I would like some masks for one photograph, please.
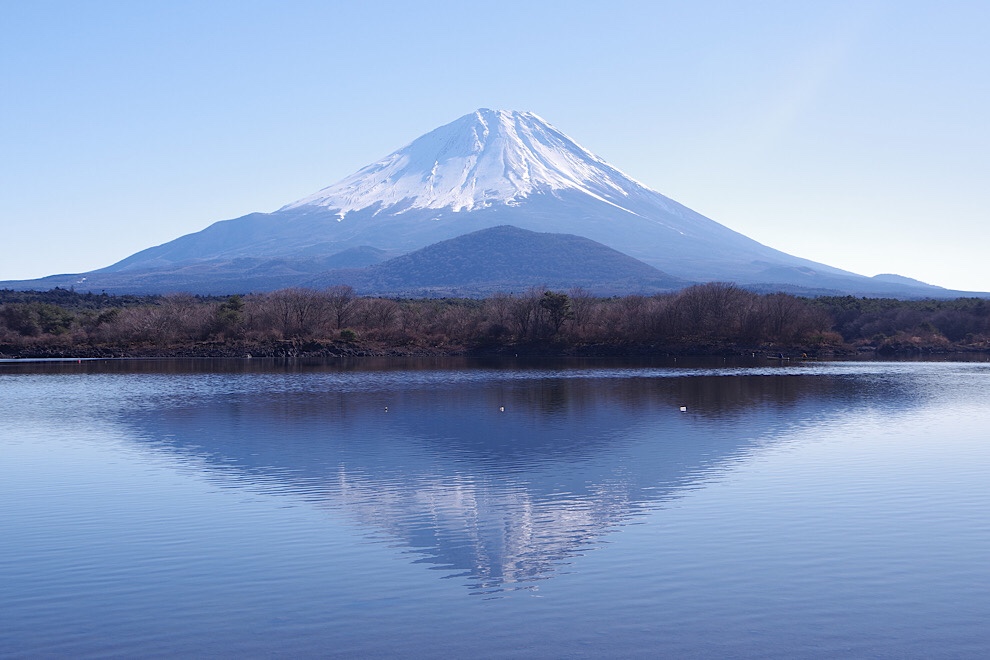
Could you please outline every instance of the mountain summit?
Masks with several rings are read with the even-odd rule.
[[[333,209],[342,220],[348,212],[374,207],[382,211],[410,209],[449,209],[455,212],[478,210],[500,204],[513,205],[531,194],[574,189],[601,200],[614,195],[625,196],[629,187],[639,187],[637,183],[576,143],[537,115],[527,112],[480,109],[421,137],[399,150],[337,183],[280,209],[286,210],[309,206]]]
[[[538,233],[584,237],[662,271],[668,282],[729,281],[760,290],[902,296],[947,295],[951,292],[897,277],[869,278],[777,251],[705,217],[630,178],[533,113],[480,109],[434,130],[341,181],[270,213],[255,213],[213,224],[201,231],[137,253],[109,267],[80,276],[54,276],[14,286],[76,286],[98,291],[145,291],[242,292],[354,277],[353,265],[365,266],[482,230],[507,226]],[[452,252],[478,243],[458,241],[426,254],[457,260]],[[547,273],[543,281],[560,281],[561,272]],[[516,234],[483,234],[490,241]],[[561,247],[574,244],[558,237],[552,240]],[[587,259],[587,251],[574,254],[573,260]],[[649,290],[646,279],[632,290]],[[491,291],[499,282],[485,281]]]

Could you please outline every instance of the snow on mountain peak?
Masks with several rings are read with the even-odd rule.
[[[455,211],[472,210],[499,204],[511,204],[536,192],[576,189],[612,204],[642,186],[579,145],[537,115],[527,112],[480,109],[422,136],[406,146],[337,183],[284,207],[288,209],[307,206],[317,206],[337,210],[339,217],[380,203],[382,207],[451,209]]]

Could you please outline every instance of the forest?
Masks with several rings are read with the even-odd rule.
[[[565,292],[536,289],[517,294],[495,294],[483,299],[397,299],[361,297],[348,285],[319,290],[295,288],[260,294],[207,297],[182,294],[155,296],[114,296],[55,289],[45,292],[0,290],[0,357],[80,357],[378,355],[531,354],[590,355],[693,354],[726,355],[757,352],[773,355],[833,356],[872,352],[882,355],[990,351],[990,301],[978,298],[947,300],[905,300],[844,297],[803,298],[783,293],[757,294],[729,283],[716,282],[692,286],[674,293],[600,298],[578,289]]]

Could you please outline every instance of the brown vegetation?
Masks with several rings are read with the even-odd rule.
[[[119,298],[54,290],[47,293],[0,292],[0,356],[297,355],[427,354],[480,353],[640,354],[653,352],[726,354],[740,352],[830,354],[869,349],[883,353],[987,349],[990,336],[990,303],[976,298],[947,301],[900,301],[845,297],[806,299],[780,293],[759,295],[726,283],[708,283],[661,295],[596,298],[579,289],[565,293],[535,289],[520,295],[496,294],[484,299],[432,299],[400,300],[358,297],[348,285],[319,290],[287,289],[265,294],[211,298],[182,295]]]

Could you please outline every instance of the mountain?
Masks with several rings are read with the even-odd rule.
[[[911,286],[932,287],[931,285],[916,279],[894,274],[879,274],[872,277],[874,280],[878,281],[899,283]]]
[[[343,283],[351,284],[364,293],[374,294],[389,293],[418,297],[453,295],[487,295],[497,291],[520,292],[535,286],[558,290],[579,287],[597,295],[615,295],[675,290],[691,284],[599,243],[574,235],[539,233],[508,226],[500,226],[474,232],[438,243],[359,271],[329,271],[308,282],[309,286],[322,287]]]
[[[375,259],[403,254],[479,230],[508,225],[535,232],[584,236],[685,281],[730,281],[756,289],[819,293],[906,296],[948,295],[954,293],[905,278],[868,278],[781,252],[741,235],[642,185],[582,147],[534,113],[481,109],[434,130],[339,182],[270,213],[257,213],[216,223],[203,230],[142,251],[108,267],[79,276],[58,276],[4,286],[69,286],[114,292],[188,290],[200,293],[273,289],[315,279],[316,270],[340,269],[334,262],[359,254]]]

